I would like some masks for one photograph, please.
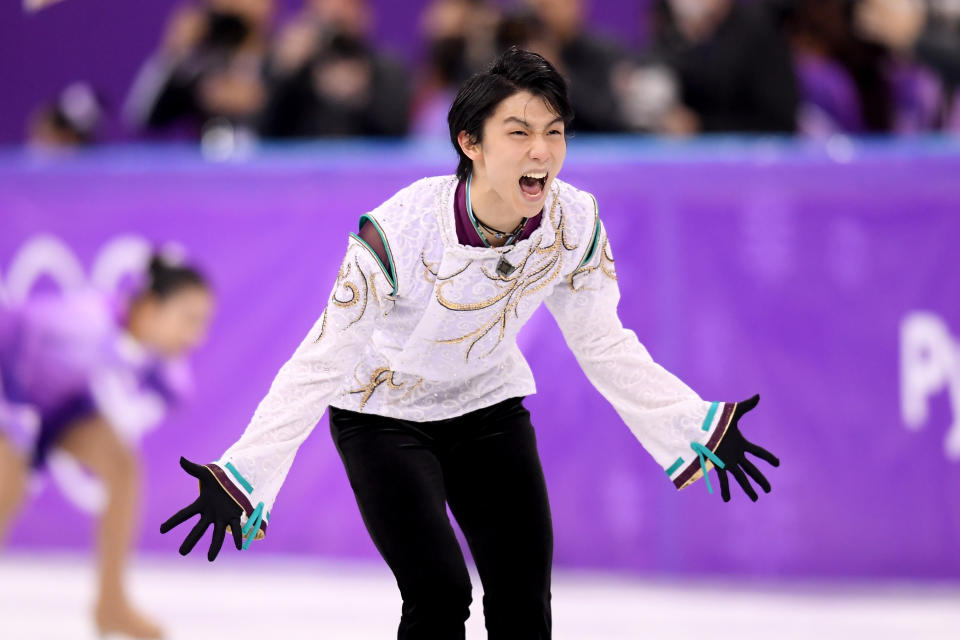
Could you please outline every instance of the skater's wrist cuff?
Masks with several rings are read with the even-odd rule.
[[[701,427],[704,436],[703,440],[695,441],[690,444],[689,453],[680,456],[666,469],[666,473],[677,489],[683,489],[696,481],[714,466],[716,458],[713,454],[728,429],[733,416],[736,403],[723,403],[715,402],[710,405]]]
[[[251,501],[254,488],[240,472],[229,462],[224,463],[218,462],[205,465],[211,472],[220,485],[241,508],[243,512],[242,520],[246,534],[250,528],[249,523],[255,523],[259,519],[259,525],[255,536],[257,540],[261,539],[266,535],[267,525],[269,521],[270,513],[265,511],[261,501],[255,509]]]

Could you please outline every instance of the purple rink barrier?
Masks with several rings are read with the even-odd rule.
[[[520,336],[541,390],[529,400],[551,494],[558,566],[598,567],[648,572],[769,576],[960,578],[960,204],[960,141],[897,142],[833,140],[826,147],[772,140],[716,139],[680,145],[582,138],[573,140],[562,178],[595,194],[611,237],[623,296],[620,314],[658,360],[708,399],[741,400],[758,391],[763,400],[745,422],[745,433],[780,456],[784,464],[768,474],[775,490],[753,505],[734,487],[734,502],[725,505],[701,483],[678,493],[579,369],[547,311],[539,312]],[[276,372],[322,310],[344,248],[359,215],[418,177],[451,172],[455,158],[448,148],[340,143],[262,151],[246,160],[212,164],[184,148],[117,148],[54,160],[8,152],[0,156],[0,279],[6,278],[20,250],[41,232],[60,238],[88,272],[115,238],[133,233],[154,242],[179,241],[215,281],[220,306],[209,341],[194,357],[197,394],[143,442],[147,481],[141,548],[167,552],[172,562],[186,529],[161,538],[159,522],[194,498],[195,484],[176,464],[181,453],[195,460],[214,459],[238,436]],[[252,551],[374,557],[324,419],[302,448],[276,504],[268,538]],[[11,542],[14,549],[84,548],[91,544],[93,522],[48,486],[25,510]]]

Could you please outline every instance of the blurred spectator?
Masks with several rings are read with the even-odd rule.
[[[247,128],[252,126],[262,109],[266,95],[263,77],[263,62],[267,50],[270,24],[274,8],[274,0],[204,0],[200,4],[180,6],[169,20],[160,50],[143,65],[131,91],[126,108],[128,118],[139,128],[156,129],[179,123],[188,125],[194,135],[211,122],[226,122],[236,127]]]
[[[661,61],[676,74],[682,104],[666,113],[658,130],[674,134],[690,134],[700,132],[792,132],[796,130],[797,88],[788,42],[777,29],[776,21],[764,4],[743,4],[728,0],[662,0],[655,5],[653,59]]]
[[[864,38],[883,45],[896,52],[912,54],[917,60],[935,69],[954,85],[960,82],[960,3],[955,0],[933,0],[929,12],[927,5],[921,0],[863,0],[857,5],[855,17],[858,33]]]
[[[790,29],[803,98],[799,126],[806,135],[821,136],[836,132],[855,133],[890,130],[893,119],[893,99],[889,80],[883,71],[884,51],[879,47],[864,42],[855,37],[852,28],[852,4],[843,0],[796,0],[790,22]]]
[[[307,0],[302,11],[282,32],[271,52],[269,71],[269,97],[260,128],[262,136],[278,138],[363,135],[368,136],[396,136],[406,133],[409,122],[410,85],[407,73],[399,64],[374,50],[369,41],[370,13],[367,0]]]
[[[499,12],[484,0],[433,0],[425,9],[421,17],[421,32],[426,43],[427,55],[426,65],[418,80],[413,103],[412,132],[420,136],[448,137],[447,113],[458,87],[474,73],[479,71],[494,58],[497,50],[496,40]]]
[[[573,127],[576,131],[597,132],[615,132],[627,129],[614,85],[615,71],[628,57],[615,42],[586,32],[585,0],[524,0],[524,6],[530,11],[530,20],[526,34],[527,42],[501,42],[501,46],[513,44],[535,51],[551,61],[567,79],[575,115]]]
[[[939,84],[932,74],[911,64],[901,56],[893,56],[885,46],[863,40],[855,23],[857,15],[869,0],[853,3],[846,0],[797,0],[791,21],[791,28],[796,61],[802,87],[801,130],[808,135],[820,136],[839,131],[851,133],[892,132],[904,133],[925,130],[936,125],[941,93]]]
[[[949,126],[949,114],[951,109],[959,116],[953,126],[960,125],[960,98],[957,94],[957,87],[960,83],[960,0],[932,0],[929,5],[922,0],[863,0],[857,6],[855,12],[855,26],[859,35],[865,39],[882,45],[896,53],[911,58],[935,71],[940,77],[946,89],[943,94],[939,124]]]
[[[102,102],[91,87],[84,83],[74,83],[62,91],[55,103],[40,107],[32,116],[28,128],[28,143],[32,146],[45,148],[85,146],[95,141],[103,112]]]
[[[421,28],[429,52],[428,70],[440,86],[457,88],[473,74],[481,70],[495,57],[497,50],[495,41],[496,31],[500,18],[499,11],[484,0],[435,0],[426,7],[421,20]]]

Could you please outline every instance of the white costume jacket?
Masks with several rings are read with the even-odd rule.
[[[587,376],[679,489],[698,479],[711,465],[698,457],[697,447],[714,451],[733,417],[734,403],[709,403],[653,360],[632,331],[623,327],[617,313],[619,294],[610,246],[593,196],[556,179],[547,197],[540,227],[527,238],[508,248],[471,247],[458,244],[453,200],[457,184],[455,176],[425,178],[405,188],[360,220],[374,225],[385,243],[389,266],[357,235],[352,234],[326,309],[274,381],[240,439],[216,462],[206,465],[245,510],[244,522],[260,538],[265,532],[272,505],[299,448],[329,405],[418,422],[454,417],[507,399],[536,392],[532,374],[514,339],[541,302],[546,304]],[[497,274],[496,265],[503,252],[516,269],[508,276]]]

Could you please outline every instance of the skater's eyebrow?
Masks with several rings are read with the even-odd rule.
[[[526,121],[521,119],[514,116],[509,116],[503,120],[504,124],[512,123],[516,123],[528,129],[532,128],[530,124]],[[557,123],[562,121],[562,117],[556,117],[551,121],[547,124],[545,128],[552,126]]]

